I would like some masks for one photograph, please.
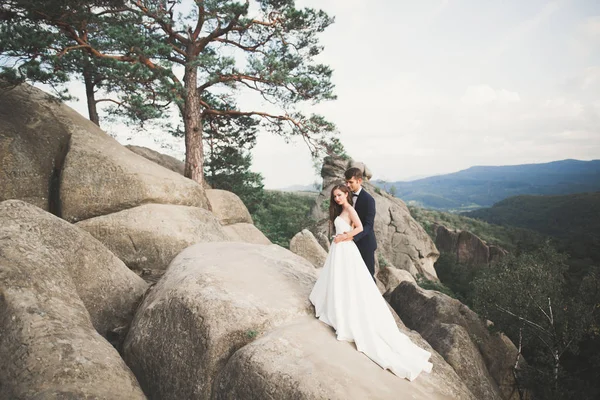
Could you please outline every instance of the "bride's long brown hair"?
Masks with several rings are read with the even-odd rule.
[[[344,184],[339,184],[334,186],[331,190],[330,196],[329,215],[329,236],[331,236],[331,229],[333,225],[335,218],[341,214],[342,210],[342,206],[336,203],[334,199],[334,191],[339,190],[343,192],[343,193],[347,195],[348,203],[353,206],[353,200],[350,194],[350,189]]]

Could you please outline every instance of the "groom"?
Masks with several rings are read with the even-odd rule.
[[[377,247],[374,229],[374,220],[376,212],[376,207],[374,198],[362,188],[363,176],[362,171],[358,168],[349,168],[345,173],[346,184],[352,193],[353,201],[353,205],[363,225],[363,231],[354,236],[353,239],[356,244],[363,259],[370,273],[375,281],[375,262],[374,253]]]

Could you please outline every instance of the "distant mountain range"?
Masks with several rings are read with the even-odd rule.
[[[454,211],[466,211],[490,206],[508,197],[525,194],[553,195],[600,191],[600,160],[584,161],[570,159],[548,163],[507,166],[475,166],[455,173],[440,175],[412,181],[389,182],[373,181],[375,185],[389,192],[411,204],[434,209]]]

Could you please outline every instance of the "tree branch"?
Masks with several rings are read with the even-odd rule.
[[[74,45],[76,46],[72,46],[64,48],[59,52],[57,53],[57,57],[60,58],[66,54],[68,52],[74,50],[88,48],[91,46],[87,45]]]
[[[192,40],[195,42],[198,38],[199,35],[204,25],[205,21],[205,17],[204,0],[196,0],[195,2],[198,8],[198,17],[196,26],[192,34]]]
[[[243,83],[244,80],[268,84],[273,84],[273,82],[266,79],[243,74],[231,74],[229,75],[219,75],[218,79],[211,81],[205,83],[197,88],[198,91],[201,92],[210,87],[216,84],[234,81],[241,82]]]
[[[542,326],[520,316],[515,314],[509,310],[502,307],[497,304],[494,304],[495,307],[501,311],[502,311],[510,315],[527,324],[538,329],[547,334],[550,335],[548,331],[543,327]]]
[[[146,15],[156,21],[164,32],[169,35],[169,39],[174,38],[187,47],[190,43],[189,39],[174,31],[171,25],[166,23],[161,17],[156,14],[152,13],[148,8],[144,6],[140,0],[136,0],[134,3],[140,11],[141,11]]]
[[[96,103],[107,102],[111,102],[116,104],[120,106],[123,106],[123,103],[115,100],[113,99],[108,98],[104,99],[99,99],[95,101]]]

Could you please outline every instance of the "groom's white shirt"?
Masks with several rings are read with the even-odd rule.
[[[362,190],[362,186],[360,187],[359,188],[357,192],[353,192],[353,203],[352,205],[354,209],[356,204],[356,203],[354,198],[359,195]]]

